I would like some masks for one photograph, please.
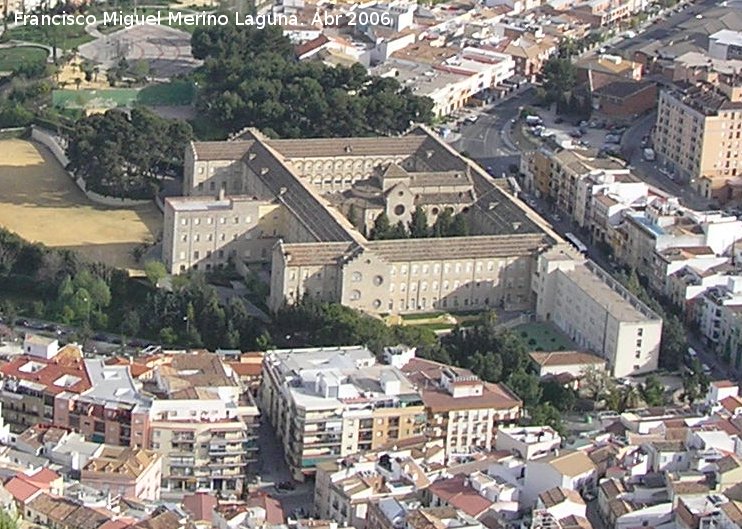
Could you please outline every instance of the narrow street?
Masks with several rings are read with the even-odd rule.
[[[280,501],[285,515],[293,518],[295,511],[301,509],[307,515],[312,513],[314,494],[314,481],[308,481],[303,483],[293,482],[290,472],[283,455],[283,448],[266,416],[263,416],[259,430],[258,439],[259,450],[256,470],[259,480],[257,484],[259,489],[272,495]],[[296,488],[290,491],[276,490],[275,485],[284,481],[290,481],[294,483]]]

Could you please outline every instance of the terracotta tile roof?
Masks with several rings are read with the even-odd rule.
[[[139,529],[183,529],[179,515],[165,507],[160,507],[151,514],[149,518],[142,520],[131,526],[132,528]],[[193,527],[191,523],[186,527]]]
[[[250,148],[254,142],[241,140],[239,141],[225,141],[192,142],[191,147],[196,159],[200,161],[227,160],[236,160],[242,157]]]
[[[472,516],[477,517],[486,511],[492,506],[491,502],[477,493],[472,487],[467,484],[467,477],[463,475],[458,475],[448,479],[443,479],[433,482],[428,489],[430,493],[439,498],[443,502]]]
[[[739,527],[742,527],[742,503],[735,501],[731,501],[721,505],[721,509],[726,515],[730,521]]]
[[[24,477],[28,482],[43,489],[48,490],[53,482],[61,479],[61,476],[56,472],[48,468],[43,468],[28,476]]]
[[[295,46],[294,50],[297,57],[300,59],[306,54],[312,51],[320,48],[329,42],[331,42],[329,38],[323,34],[314,39],[308,41],[302,44]]]
[[[505,410],[522,406],[522,402],[503,385],[482,382],[483,386],[482,396],[464,397],[455,397],[439,386],[441,374],[444,369],[453,370],[458,376],[469,377],[475,376],[470,371],[460,368],[454,368],[434,361],[418,358],[414,358],[401,368],[406,377],[421,390],[423,401],[426,407],[435,412],[450,410],[477,409],[496,409]]]
[[[134,522],[126,519],[120,518],[118,519],[110,519],[102,524],[98,529],[124,529],[130,526]]]
[[[284,524],[285,520],[281,503],[280,501],[266,493],[261,492],[251,496],[246,501],[246,505],[249,507],[260,507],[264,509],[266,513],[266,522],[271,525],[277,525]]]
[[[46,493],[42,493],[31,500],[28,504],[28,508],[36,512],[42,513],[53,523],[49,525],[62,524],[66,519],[70,515],[80,507],[78,505],[65,498],[56,497]]]
[[[560,487],[555,487],[539,494],[539,498],[547,509],[568,501],[581,505],[585,505],[585,502],[577,491]]]
[[[197,493],[184,496],[182,500],[183,507],[192,515],[195,521],[201,521],[206,520],[211,522],[214,509],[217,506],[218,502],[215,496],[207,492],[197,492]]]
[[[38,494],[42,492],[40,488],[30,483],[21,477],[15,476],[7,481],[4,486],[7,491],[13,496],[16,501],[24,503]]]
[[[82,471],[82,481],[95,474],[107,474],[121,476],[126,476],[132,478],[137,478],[148,470],[160,460],[161,456],[156,451],[120,446],[108,446],[106,445],[97,457],[89,459]]]
[[[228,364],[238,376],[243,377],[253,376],[256,377],[261,375],[262,371],[262,363],[238,362],[229,362]]]
[[[105,361],[106,365],[128,365],[131,374],[133,378],[138,378],[142,375],[151,371],[153,368],[143,363],[130,361],[129,359],[120,357],[114,357]]]
[[[715,381],[711,382],[711,385],[717,388],[727,388],[736,387],[739,385],[729,380],[717,380],[719,381]]]
[[[716,462],[717,467],[719,472],[724,473],[732,471],[737,469],[741,466],[739,459],[735,456],[730,454],[723,457]]]
[[[616,498],[620,494],[626,492],[626,488],[621,480],[611,478],[605,480],[600,483],[599,487],[607,498]]]
[[[742,408],[742,398],[735,396],[731,396],[725,398],[720,401],[721,406],[727,411],[733,415],[737,409]]]
[[[561,529],[592,529],[592,525],[586,518],[579,516],[573,515],[569,515],[569,516],[559,519],[559,525]]]
[[[551,352],[533,352],[528,354],[534,362],[542,367],[549,366],[576,365],[586,365],[605,364],[606,360],[591,353],[575,351],[555,351]]]
[[[44,386],[46,392],[55,395],[66,391],[76,393],[80,393],[89,389],[91,384],[84,365],[82,353],[77,346],[67,345],[61,349],[57,355],[51,360],[24,355],[15,358],[0,368],[0,372],[6,378],[11,377],[16,379],[30,382]]]
[[[588,456],[583,451],[563,451],[558,455],[556,455],[540,460],[546,462],[563,475],[568,476],[576,476],[590,472],[595,470],[595,466]]]

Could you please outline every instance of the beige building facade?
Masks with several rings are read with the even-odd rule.
[[[533,302],[529,281],[537,254],[557,239],[547,224],[480,168],[465,159],[426,128],[418,127],[402,138],[355,138],[288,140],[269,140],[251,129],[229,142],[193,142],[185,152],[184,196],[166,200],[163,251],[168,270],[176,274],[192,269],[209,270],[231,264],[244,271],[249,264],[260,263],[271,267],[269,306],[273,311],[309,295],[375,313],[413,313],[433,310],[527,309]],[[365,236],[380,212],[386,212],[392,224],[408,222],[415,207],[423,207],[431,224],[445,211],[466,216],[471,237],[370,241]],[[347,219],[352,204],[359,218]]]
[[[314,474],[317,465],[324,461],[333,461],[348,455],[376,449],[387,444],[421,435],[425,427],[426,419],[425,408],[418,391],[397,367],[376,364],[376,357],[366,347],[339,347],[268,351],[265,356],[263,381],[260,393],[262,408],[269,418],[282,444],[288,464],[295,478],[301,479]]]
[[[682,181],[690,182],[695,191],[703,196],[723,203],[729,199],[729,185],[742,171],[742,160],[739,147],[742,140],[742,89],[736,79],[720,76],[717,84],[700,83],[684,88],[675,87],[661,92],[658,105],[657,120],[653,135],[654,146],[659,162]]]
[[[537,296],[536,313],[541,320],[553,322],[578,345],[606,359],[608,367],[614,376],[622,377],[650,372],[657,369],[662,325],[662,319],[605,272],[591,262],[573,255],[569,249],[556,247],[540,256],[538,266],[533,285]]]

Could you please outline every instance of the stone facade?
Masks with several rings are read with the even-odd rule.
[[[308,294],[371,312],[409,313],[442,309],[471,310],[500,307],[513,310],[529,308],[533,302],[529,283],[537,254],[557,238],[546,224],[479,167],[466,160],[422,126],[401,138],[352,138],[292,140],[269,140],[251,129],[231,141],[191,143],[185,154],[184,197],[171,197],[165,203],[164,258],[170,273],[219,268],[231,262],[240,268],[253,263],[271,264],[270,308],[275,310]],[[426,210],[431,225],[444,210],[466,216],[472,237],[370,241],[361,232],[368,232],[380,212],[385,211],[392,224],[409,222],[411,214],[419,206]],[[352,203],[357,214],[353,225],[347,216]]]

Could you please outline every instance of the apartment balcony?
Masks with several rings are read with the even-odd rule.
[[[170,467],[193,467],[196,465],[194,457],[170,457]]]
[[[188,433],[176,433],[172,435],[171,441],[172,443],[179,442],[191,442],[191,443],[195,442],[195,435],[192,431]]]
[[[234,445],[226,445],[222,444],[220,445],[209,445],[208,452],[210,456],[217,455],[243,454],[247,452],[246,446],[245,448],[242,443]]]

